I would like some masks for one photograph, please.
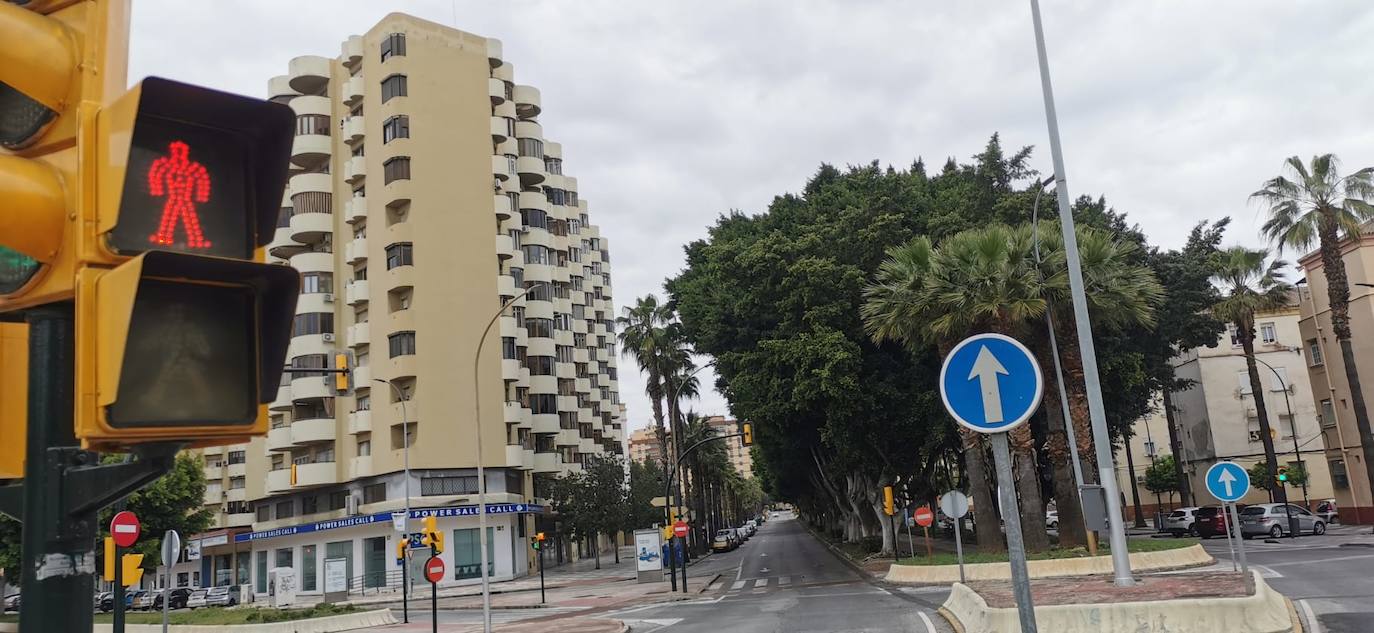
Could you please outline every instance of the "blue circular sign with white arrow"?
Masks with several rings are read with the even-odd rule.
[[[945,357],[940,376],[940,392],[946,408],[959,424],[982,433],[1006,432],[1028,420],[1038,407],[1043,391],[1043,378],[1034,355],[1019,341],[1001,334],[988,333],[972,336],[962,341]]]
[[[1251,483],[1248,472],[1235,462],[1227,461],[1220,461],[1209,468],[1205,475],[1205,484],[1209,493],[1217,499],[1226,503],[1232,503],[1242,498],[1248,493]]]

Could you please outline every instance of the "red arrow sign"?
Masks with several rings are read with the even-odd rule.
[[[135,514],[129,511],[121,511],[112,518],[110,529],[111,535],[116,545],[123,547],[130,547],[136,542],[141,532],[140,524]]]
[[[436,556],[429,558],[425,564],[424,573],[427,580],[433,584],[436,584],[443,579],[445,568],[442,558]]]
[[[689,533],[689,526],[685,521],[679,520],[673,525],[674,535],[680,538],[686,538]]]
[[[934,515],[931,509],[927,506],[923,506],[916,508],[913,512],[913,517],[918,526],[928,527],[932,525],[934,520]]]

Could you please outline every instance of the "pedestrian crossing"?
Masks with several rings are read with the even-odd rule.
[[[718,578],[707,587],[706,593],[720,594],[739,594],[762,593],[791,588],[803,584],[803,577],[784,575],[734,580],[724,577]]]

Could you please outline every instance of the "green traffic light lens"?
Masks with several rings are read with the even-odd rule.
[[[38,261],[11,249],[0,246],[0,295],[13,294],[29,282],[42,266]]]

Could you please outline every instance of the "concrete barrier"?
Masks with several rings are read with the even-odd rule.
[[[169,633],[207,633],[229,631],[236,633],[331,633],[394,624],[398,622],[389,609],[351,613],[301,620],[282,622],[233,625],[172,625],[168,627]],[[125,633],[162,633],[161,624],[126,624]],[[0,623],[0,633],[16,633],[19,625],[12,623]],[[94,633],[112,633],[113,625],[96,623],[93,628]]]
[[[1099,633],[1115,631],[1128,631],[1144,633],[1292,633],[1296,630],[1289,601],[1265,583],[1258,573],[1254,573],[1256,592],[1247,597],[1165,600],[1161,601],[1094,604],[1037,606],[1034,614],[1039,630],[1057,633]],[[964,633],[1015,633],[1020,631],[1017,608],[991,608],[979,595],[962,583],[955,583],[940,613]]]
[[[1132,571],[1150,571],[1211,565],[1216,561],[1198,543],[1187,547],[1168,550],[1131,553],[1129,557]],[[1087,575],[1113,573],[1110,556],[1085,557],[1028,561],[1028,571],[1032,578]],[[885,578],[889,582],[911,584],[946,584],[959,582],[959,565],[910,565],[892,564]],[[965,564],[965,576],[967,580],[1006,580],[1010,578],[1010,567],[1006,562]]]

